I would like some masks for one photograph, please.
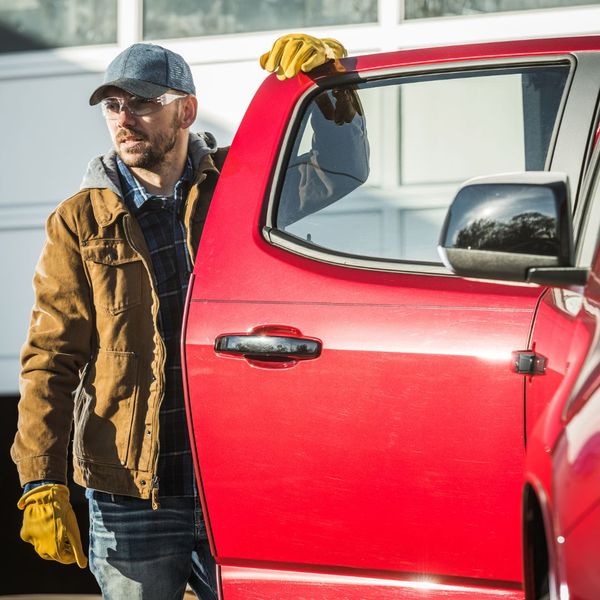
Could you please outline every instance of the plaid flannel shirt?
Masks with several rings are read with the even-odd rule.
[[[117,163],[121,181],[121,187],[126,205],[138,221],[150,252],[154,274],[154,282],[159,298],[159,327],[166,349],[165,378],[165,390],[159,414],[160,430],[159,438],[160,450],[158,466],[159,496],[195,496],[194,473],[184,402],[180,346],[180,339],[184,307],[192,266],[186,243],[186,234],[182,219],[184,204],[193,177],[192,160],[188,157],[184,173],[174,187],[173,195],[168,197],[150,195],[135,178],[118,156]]]

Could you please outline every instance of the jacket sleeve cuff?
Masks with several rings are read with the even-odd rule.
[[[41,480],[37,481],[27,482],[23,487],[23,496],[29,492],[33,489],[40,486],[44,485],[53,484],[60,484],[64,482],[53,480]]]

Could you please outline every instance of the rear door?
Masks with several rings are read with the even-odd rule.
[[[457,186],[467,177],[504,171],[555,169],[569,172],[575,191],[587,148],[597,89],[590,91],[586,60],[558,53],[543,57],[447,61],[442,49],[434,61],[418,66],[419,52],[365,57],[346,74],[330,73],[313,80],[303,76],[283,83],[269,77],[251,104],[233,144],[204,229],[189,300],[184,347],[192,429],[213,548],[220,565],[223,599],[276,597],[290,599],[421,597],[425,588],[434,597],[520,597],[519,503],[524,449],[523,378],[511,371],[511,352],[525,347],[540,289],[466,281],[451,276],[439,262],[435,248],[443,216]],[[336,125],[322,106],[345,94],[358,94],[360,109],[350,122]],[[366,124],[369,146],[368,169],[364,169],[365,154],[355,134]],[[348,165],[354,165],[357,183],[346,186],[348,175]],[[321,144],[340,135],[331,148]]]

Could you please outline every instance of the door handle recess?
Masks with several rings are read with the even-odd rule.
[[[254,329],[248,333],[240,333],[222,334],[216,338],[214,348],[217,353],[232,356],[242,357],[251,360],[274,362],[298,361],[317,358],[321,354],[322,342],[315,338],[302,336],[298,329],[280,326],[262,327]]]

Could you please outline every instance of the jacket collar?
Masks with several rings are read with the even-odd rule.
[[[94,188],[90,190],[90,197],[94,215],[99,226],[106,227],[110,225],[121,215],[129,212],[126,207],[121,197],[116,194],[111,190],[100,188]]]

